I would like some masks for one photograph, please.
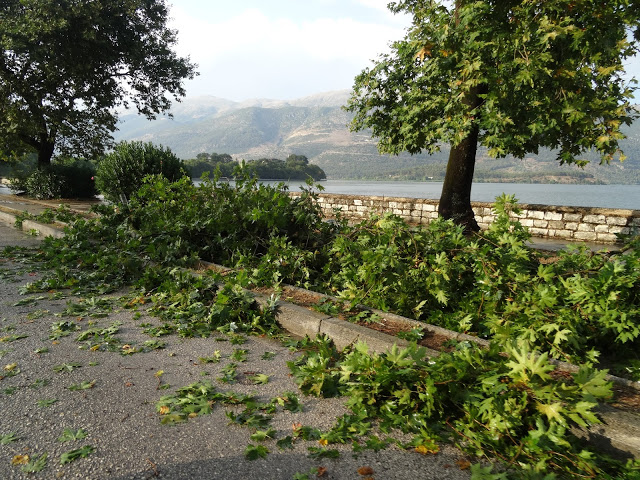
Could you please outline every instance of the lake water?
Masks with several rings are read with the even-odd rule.
[[[495,198],[503,193],[514,194],[520,203],[568,206],[601,207],[640,210],[640,185],[574,185],[552,184],[475,183],[472,188],[471,197],[472,201],[487,202],[493,202]],[[327,193],[333,193],[434,199],[439,199],[442,188],[442,182],[396,182],[354,181],[328,180],[321,183]],[[297,191],[302,183],[298,182],[290,182],[289,187],[291,191]]]
[[[514,194],[520,203],[568,206],[602,207],[640,210],[640,185],[584,185],[538,184],[480,183],[474,183],[471,194],[472,201],[493,202],[495,198],[503,193]],[[321,182],[327,193],[333,193],[433,199],[439,199],[442,188],[442,182],[392,182],[329,180]],[[303,182],[286,182],[291,191],[298,191]],[[10,190],[4,186],[0,186],[0,194],[11,194]],[[268,181],[264,183],[279,183]]]

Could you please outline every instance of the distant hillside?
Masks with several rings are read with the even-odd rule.
[[[237,102],[210,96],[186,99],[172,108],[173,120],[163,117],[150,122],[137,115],[122,115],[116,140],[144,140],[167,146],[183,159],[192,159],[199,153],[229,153],[236,159],[285,158],[292,154],[305,155],[310,162],[320,166],[331,179],[378,179],[419,180],[431,177],[438,179],[444,178],[448,149],[433,155],[401,155],[397,157],[378,154],[375,141],[367,132],[351,133],[347,127],[352,115],[341,109],[349,97],[349,90],[323,93],[290,101],[259,99]],[[540,183],[640,183],[640,122],[636,122],[626,134],[630,137],[622,143],[628,159],[625,163],[606,166],[591,165],[583,170],[573,166],[560,166],[551,152],[544,152],[521,161],[514,159],[490,159],[482,149],[479,153],[475,179],[481,181],[533,182]]]

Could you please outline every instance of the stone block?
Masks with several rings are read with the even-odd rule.
[[[595,232],[595,226],[594,224],[586,223],[580,223],[578,226],[578,232]]]
[[[571,222],[580,222],[582,219],[582,214],[576,213],[564,213],[562,218],[566,221]]]
[[[576,240],[591,241],[595,241],[597,240],[597,236],[595,232],[579,231],[578,231],[574,233],[574,237]]]
[[[597,236],[597,241],[602,242],[604,242],[615,243],[618,239],[616,235],[611,233],[598,233]]]
[[[569,222],[565,223],[565,229],[572,231],[576,231],[578,229],[579,223],[575,222]]]
[[[534,222],[532,219],[524,219],[520,220],[521,225],[525,226],[526,227],[532,227]]]
[[[319,334],[324,334],[332,338],[337,349],[341,350],[348,346],[363,340],[370,347],[370,352],[382,353],[388,349],[392,342],[401,347],[407,346],[408,342],[398,338],[357,325],[333,318],[329,318],[322,321]]]
[[[564,230],[564,222],[560,220],[550,220],[548,223],[549,228],[558,229],[562,230],[563,228]]]
[[[598,233],[611,233],[609,232],[610,226],[608,225],[596,225],[595,228],[595,232]]]
[[[534,227],[541,228],[547,228],[548,226],[548,221],[546,220],[534,220]]]
[[[630,227],[616,226],[610,226],[609,229],[609,233],[614,234],[620,234],[627,235],[631,233],[631,229]]]
[[[530,233],[535,236],[546,237],[548,236],[548,229],[540,228],[530,228]]]
[[[603,215],[585,215],[582,220],[584,223],[599,224],[605,224],[606,222],[606,217]]]
[[[544,213],[544,219],[547,220],[553,220],[555,221],[562,220],[562,214],[556,212],[548,211]]]
[[[559,229],[555,231],[555,235],[554,236],[558,238],[568,239],[572,238],[573,234],[573,232],[572,231]]]
[[[363,201],[360,199],[354,199],[353,204],[357,206],[361,206],[363,205]]]
[[[609,225],[622,226],[626,226],[628,221],[628,219],[624,217],[615,217],[611,216],[606,218],[606,223]]]
[[[535,210],[530,210],[528,213],[528,218],[530,218],[536,220],[543,220],[544,218],[544,212]]]
[[[29,220],[23,220],[22,225],[22,230],[26,232],[33,230],[37,231],[40,236],[45,237],[50,236],[56,238],[61,238],[65,236],[64,232],[60,229],[48,224],[43,224],[35,221]]]

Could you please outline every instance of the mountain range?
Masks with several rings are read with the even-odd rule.
[[[255,99],[238,102],[211,96],[188,98],[172,106],[170,119],[166,115],[150,122],[141,116],[125,113],[120,116],[119,130],[114,136],[117,141],[126,140],[148,141],[166,146],[183,159],[195,158],[198,153],[229,153],[236,159],[285,158],[291,154],[305,155],[310,162],[321,167],[330,179],[370,179],[423,180],[427,178],[440,179],[444,177],[448,152],[446,147],[436,154],[390,156],[378,154],[375,140],[368,131],[353,133],[347,127],[353,115],[342,109],[350,95],[349,89],[322,93],[294,100]],[[552,151],[544,151],[521,160],[511,158],[491,160],[484,149],[479,149],[475,181],[495,181],[549,183],[640,183],[640,122],[635,122],[626,132],[628,138],[621,143],[628,159],[623,163],[600,166],[595,162],[583,169],[573,166],[559,166]]]

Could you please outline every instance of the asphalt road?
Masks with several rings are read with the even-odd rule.
[[[223,479],[227,480],[288,479],[317,467],[326,468],[325,479],[365,479],[357,470],[368,466],[373,472],[368,479],[468,479],[469,470],[461,470],[457,462],[463,459],[457,450],[442,445],[440,453],[426,455],[392,446],[377,452],[370,450],[355,455],[349,445],[328,446],[340,450],[339,459],[312,459],[307,447],[319,447],[318,441],[295,440],[293,449],[280,450],[275,442],[291,434],[295,423],[328,430],[337,417],[347,412],[344,398],[324,399],[302,396],[290,375],[286,363],[297,355],[277,341],[265,338],[251,337],[240,346],[210,338],[183,339],[176,336],[161,337],[165,348],[122,356],[122,345],[140,345],[151,338],[142,333],[142,323],[158,325],[160,321],[142,312],[140,318],[116,305],[106,317],[60,316],[70,302],[78,302],[78,297],[58,298],[49,294],[19,295],[20,287],[41,277],[41,273],[9,256],[0,254],[0,369],[0,441],[14,432],[16,441],[0,442],[0,479],[40,478],[125,479]],[[276,437],[261,443],[270,451],[266,458],[246,460],[245,450],[249,444],[258,445],[249,437],[256,430],[229,424],[225,411],[239,412],[241,408],[214,404],[210,413],[176,425],[163,425],[155,404],[162,396],[171,394],[179,388],[200,381],[210,381],[220,391],[255,394],[263,402],[294,391],[303,403],[304,411],[295,413],[278,409],[271,421]],[[54,322],[73,321],[84,331],[91,326],[105,328],[119,322],[117,351],[92,351],[76,339],[78,332],[56,340],[49,337]],[[8,245],[36,246],[40,240],[23,234],[0,222],[0,249]],[[217,380],[223,368],[232,362],[231,356],[237,348],[247,349],[246,362],[238,362],[236,384],[223,384]],[[12,459],[36,459],[47,453],[47,459],[43,471],[33,474],[22,473],[21,465],[12,465]],[[88,456],[61,465],[61,455],[88,446]],[[65,429],[86,431],[86,438],[64,442],[59,440]],[[268,374],[269,382],[263,385],[254,385],[250,378],[257,373]],[[212,356],[217,349],[221,358],[220,363],[204,363],[199,358]],[[264,352],[273,352],[273,359],[263,359]],[[73,389],[91,383],[93,388]]]

